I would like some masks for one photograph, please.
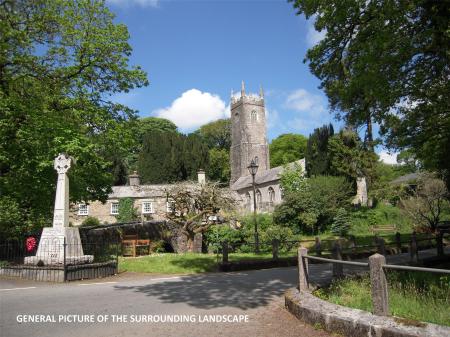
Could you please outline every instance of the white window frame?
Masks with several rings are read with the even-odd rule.
[[[173,211],[172,205],[174,204],[174,201],[170,201],[170,200],[166,202],[166,212],[168,213],[172,213]]]
[[[89,214],[89,205],[88,205],[84,203],[80,203],[79,205],[78,203],[78,215],[81,216],[88,216]]]
[[[142,210],[142,214],[152,214],[156,212],[154,212],[153,201],[151,200],[143,200],[141,204]],[[150,204],[150,210],[146,210],[146,206],[144,206],[148,204]]]
[[[118,201],[114,201],[112,202],[111,203],[110,210],[110,214],[113,215],[118,215],[119,213],[119,203]],[[115,205],[117,205],[117,209],[115,213],[114,211]]]

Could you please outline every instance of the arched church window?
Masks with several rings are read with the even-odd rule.
[[[251,112],[251,122],[257,122],[258,118],[257,112],[254,110]]]
[[[262,207],[262,195],[260,190],[258,189],[256,192],[256,199],[257,209],[261,209]]]
[[[269,203],[272,205],[274,203],[275,199],[275,192],[273,188],[271,187],[268,188],[268,193]]]
[[[258,165],[259,165],[259,160],[258,156],[255,156],[254,159],[255,164]]]
[[[246,203],[249,210],[252,211],[251,197],[249,192],[247,192],[246,195]]]

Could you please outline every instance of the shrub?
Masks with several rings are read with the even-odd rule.
[[[339,208],[336,213],[334,220],[331,226],[331,232],[336,235],[345,236],[348,232],[350,228],[350,220],[348,214],[346,210],[342,208]]]
[[[89,227],[94,226],[100,226],[100,221],[96,217],[88,216],[81,224],[82,227],[87,226]]]
[[[135,208],[134,207],[134,200],[131,198],[123,198],[119,200],[119,210],[118,208],[119,213],[116,217],[117,221],[120,222],[130,222],[138,219],[137,209]]]
[[[331,223],[338,209],[348,205],[353,194],[353,190],[350,184],[344,177],[324,176],[319,176],[308,179],[298,190],[286,194],[283,202],[276,207],[273,216],[275,223],[285,225],[289,227],[296,233],[311,233],[325,230]]]
[[[207,244],[210,250],[216,251],[221,249],[221,243],[226,240],[232,246],[236,246],[242,243],[243,239],[243,231],[241,230],[231,228],[226,224],[221,225],[216,225],[212,226],[205,232],[205,236]]]
[[[162,240],[159,240],[151,242],[150,246],[150,250],[151,252],[160,253],[165,252],[165,242]]]

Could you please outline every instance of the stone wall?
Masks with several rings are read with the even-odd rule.
[[[101,224],[108,223],[108,224],[117,222],[116,216],[111,214],[111,204],[115,202],[119,202],[119,199],[110,199],[104,204],[98,201],[89,202],[87,215],[78,215],[78,205],[71,205],[69,216],[69,220],[72,225],[78,226],[89,216],[99,219]],[[166,220],[167,208],[167,202],[166,198],[158,197],[160,198],[134,198],[134,205],[141,220],[145,221],[154,220]],[[151,201],[153,204],[153,209],[154,213],[148,214],[142,214],[142,201]]]
[[[260,205],[257,204],[257,210],[261,212],[272,212],[276,205],[280,204],[282,201],[282,192],[278,180],[267,183],[259,184],[256,189],[260,191],[262,199]],[[240,198],[240,207],[244,213],[253,211],[253,187],[249,187],[245,188],[236,191]],[[274,201],[270,203],[269,196],[269,187],[274,191]]]

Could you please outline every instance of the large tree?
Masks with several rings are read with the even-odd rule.
[[[376,165],[378,158],[376,154],[364,147],[357,133],[347,128],[345,128],[337,134],[330,138],[328,145],[328,153],[330,161],[330,173],[334,175],[340,175],[344,176],[351,181],[355,181],[357,177],[367,177],[369,184],[373,181],[376,175]]]
[[[34,0],[30,1],[1,1],[0,9],[0,199],[20,207],[23,224],[50,220],[55,188],[56,174],[53,168],[53,160],[59,152],[65,152],[76,158],[77,163],[70,172],[71,184],[70,195],[71,201],[88,200],[106,200],[112,182],[110,153],[124,153],[132,140],[127,123],[135,118],[134,112],[121,105],[112,103],[108,98],[111,94],[127,91],[147,84],[146,74],[138,67],[130,68],[128,59],[131,53],[127,28],[122,24],[115,24],[113,15],[101,1]]]
[[[231,146],[231,122],[229,118],[227,119],[221,119],[211,122],[200,127],[195,133],[199,135],[203,139],[210,149],[212,148],[216,148],[229,150]]]
[[[326,0],[294,0],[294,7],[308,18],[315,19],[315,30],[327,32],[325,37],[307,52],[305,61],[309,62],[311,71],[321,80],[321,86],[327,94],[331,108],[348,123],[356,127],[366,124],[367,145],[372,146],[371,126],[373,121],[380,123],[382,133],[388,136],[388,145],[399,148],[410,148],[427,168],[443,171],[450,185],[450,163],[447,159],[450,155],[450,102],[448,98],[450,91],[450,55],[449,51],[450,39],[450,7],[447,1],[423,0],[402,1]]]
[[[199,169],[207,170],[209,160],[207,147],[196,134],[185,135],[173,132],[163,132],[155,131],[144,134],[142,148],[139,154],[137,166],[143,183],[163,183],[180,181],[185,180],[195,180]]]
[[[298,134],[283,134],[272,140],[270,147],[270,163],[271,167],[280,166],[304,158],[306,150],[307,139],[305,136]]]
[[[313,133],[308,138],[305,156],[306,166],[306,172],[308,176],[312,176],[319,175],[329,174],[330,170],[330,160],[328,152],[328,144],[329,140],[334,134],[334,129],[331,123],[315,129]]]
[[[219,120],[211,122],[202,126],[195,132],[209,148],[209,167],[206,173],[209,179],[213,181],[219,181],[223,183],[228,183],[230,178],[230,166],[229,162],[230,160],[229,156],[231,144],[231,124],[230,119],[219,119]]]
[[[219,211],[225,212],[233,210],[235,203],[235,199],[229,195],[226,190],[220,189],[217,183],[195,184],[180,183],[172,186],[166,190],[167,198],[171,204],[171,211],[167,215],[170,221],[174,223],[181,232],[187,237],[188,251],[193,251],[193,246],[195,234],[204,232],[214,224],[210,217],[219,215]]]

